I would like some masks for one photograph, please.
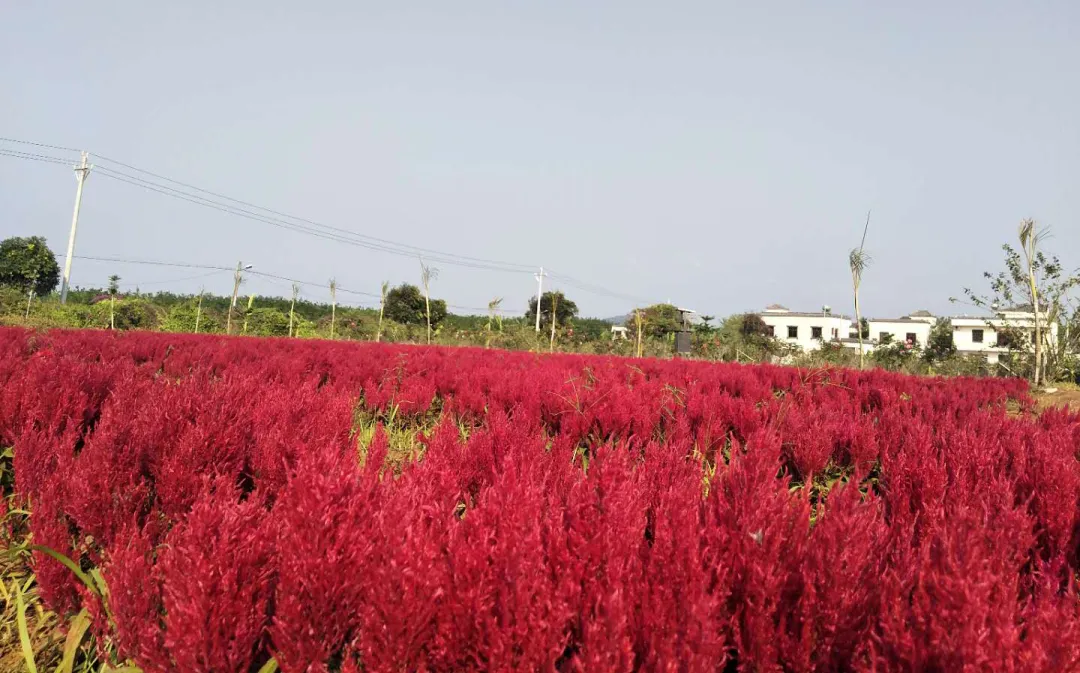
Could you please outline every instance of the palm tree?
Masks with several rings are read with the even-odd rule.
[[[200,288],[200,292],[198,297],[197,312],[195,324],[195,333],[198,334],[200,326],[201,318],[201,314],[204,292],[204,288]]]
[[[501,332],[502,324],[501,316],[498,315],[503,299],[502,297],[498,297],[488,302],[489,319],[487,327],[489,332],[493,330],[493,324],[497,318]]]
[[[427,344],[431,344],[431,331],[430,294],[429,290],[430,282],[438,278],[438,268],[427,266],[421,257],[420,262],[422,270],[421,278],[424,289],[426,319],[427,325]]]
[[[250,294],[245,312],[244,313],[241,334],[245,336],[247,331],[249,318],[253,311],[253,303],[255,298],[255,294]]]
[[[864,232],[859,247],[849,252],[849,264],[852,275],[854,295],[854,303],[859,345],[859,365],[860,369],[864,368],[864,346],[859,293],[863,271],[870,265],[871,258],[864,248],[871,213],[868,211]]]
[[[299,291],[299,285],[296,283],[292,283],[292,295],[289,314],[289,331],[288,333],[290,337],[294,336],[294,325],[295,305]]]
[[[381,294],[379,315],[376,338],[376,342],[381,341],[381,334],[386,300],[389,289],[389,281],[383,281],[381,284]]]
[[[1030,297],[1034,316],[1034,358],[1033,385],[1038,386],[1042,379],[1043,337],[1040,316],[1039,297],[1036,274],[1036,263],[1039,245],[1047,233],[1047,229],[1037,230],[1034,219],[1026,218],[1019,224],[1019,237],[1024,254],[1027,270]]]
[[[117,275],[111,275],[109,278],[108,293],[110,296],[110,328],[115,330],[115,300],[119,290],[119,285],[120,277]]]
[[[549,352],[553,352],[557,320],[557,301],[559,294],[558,292],[551,292],[552,310],[552,322]],[[538,305],[538,311],[539,309],[539,303]]]
[[[331,303],[332,311],[330,331],[330,339],[333,340],[335,334],[336,312],[336,294],[337,286],[336,279],[331,278],[329,282],[329,286],[331,297]]]

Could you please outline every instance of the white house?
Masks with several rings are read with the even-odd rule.
[[[959,354],[978,355],[985,356],[988,364],[996,364],[999,360],[999,356],[1010,351],[1008,341],[1010,334],[1023,340],[1019,348],[1028,349],[1033,340],[1035,317],[1030,305],[1000,309],[990,316],[960,316],[951,318],[954,344]],[[1057,335],[1057,324],[1050,324],[1047,341],[1052,344],[1056,343]]]
[[[879,345],[891,343],[909,343],[923,348],[927,346],[931,330],[936,320],[934,316],[926,311],[921,310],[899,318],[881,319],[868,319],[869,337]]]
[[[849,337],[852,323],[850,318],[834,314],[825,306],[820,312],[794,312],[783,306],[775,304],[766,308],[764,312],[758,314],[769,329],[772,336],[783,342],[798,346],[807,351],[818,350],[825,341],[840,341]]]

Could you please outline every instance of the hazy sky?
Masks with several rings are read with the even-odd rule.
[[[961,312],[947,300],[1001,265],[1000,244],[1015,239],[1017,222],[1028,215],[1053,228],[1050,246],[1072,267],[1080,262],[1080,3],[1072,2],[775,2],[261,2],[8,2],[0,12],[0,136],[78,147],[245,201],[356,232],[458,254],[546,267],[611,291],[723,315],[779,302],[801,310],[851,307],[847,251],[858,242],[866,212],[873,209],[867,246],[875,261],[864,278],[864,312],[881,316],[921,309]],[[78,254],[224,265],[250,260],[262,271],[378,293],[380,280],[417,282],[417,260],[306,236],[200,207],[98,175],[86,183]],[[66,246],[75,182],[70,167],[0,157],[0,236],[44,234],[60,257]],[[518,312],[536,286],[533,276],[435,264],[442,270],[432,292],[459,306],[484,306],[497,295]],[[145,289],[231,291],[229,272],[191,280],[200,271],[75,260],[73,283],[100,286],[112,272]],[[625,313],[630,302],[562,286],[588,316]],[[288,284],[252,278],[244,292],[287,294]],[[0,147],[70,157],[67,153],[0,142]],[[325,300],[327,290],[305,286],[303,296]]]

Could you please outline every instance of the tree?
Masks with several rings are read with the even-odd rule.
[[[333,340],[335,336],[336,316],[336,296],[337,286],[336,279],[331,278],[329,282],[329,286],[331,297],[331,314],[330,335],[330,339]]]
[[[1037,386],[1042,382],[1041,375],[1043,360],[1043,341],[1042,326],[1040,318],[1040,299],[1035,265],[1039,254],[1038,247],[1047,233],[1047,229],[1037,230],[1034,219],[1028,218],[1021,222],[1018,232],[1024,256],[1028,295],[1034,316],[1033,324],[1034,336],[1034,361],[1033,384]]]
[[[647,337],[662,338],[671,333],[678,331],[682,328],[682,316],[677,307],[671,304],[657,304],[641,309],[644,324],[644,332]],[[637,327],[637,321],[632,317],[627,322],[626,327]]]
[[[427,343],[430,344],[431,340],[432,327],[430,293],[430,282],[438,277],[439,269],[428,266],[421,257],[420,262],[422,270],[421,279],[424,290],[425,313],[427,326]]]
[[[45,295],[53,291],[59,283],[60,270],[55,257],[43,237],[36,236],[28,238],[12,237],[0,242],[0,285],[14,287],[25,293],[32,292],[38,296]]]
[[[769,327],[759,315],[750,313],[742,316],[740,327],[740,333],[743,337],[748,339],[761,338],[767,338],[772,336]]]
[[[425,301],[424,295],[417,286],[409,284],[403,284],[388,291],[385,296],[383,313],[387,319],[406,325],[425,325],[427,321],[427,306],[430,306],[430,320],[432,326],[436,326],[446,318],[446,304],[444,300],[435,300]]]
[[[1059,259],[1053,255],[1048,255],[1040,248],[1048,234],[1048,229],[1037,230],[1035,220],[1025,219],[1020,224],[1018,233],[1022,248],[1022,255],[1009,244],[1003,244],[1005,270],[995,273],[983,272],[990,285],[990,295],[982,295],[965,286],[964,293],[973,305],[995,311],[1025,301],[1033,314],[1032,337],[1030,341],[1033,358],[1031,373],[1032,384],[1037,385],[1061,375],[1076,344],[1074,331],[1067,329],[1070,323],[1069,309],[1073,301],[1072,293],[1080,284],[1080,272],[1066,273]],[[1028,340],[1013,334],[1005,334],[1011,330],[992,326],[1003,335],[1003,342],[1018,350],[1028,350]],[[1061,338],[1051,340],[1052,326],[1064,323]]]
[[[116,274],[109,276],[108,280],[109,282],[107,291],[110,298],[110,328],[115,330],[115,301],[119,291],[119,285],[120,277]]]
[[[552,305],[556,307],[555,316],[559,325],[565,326],[571,323],[578,313],[578,308],[575,302],[569,299],[560,291],[550,291],[542,293],[541,300],[540,316],[542,326],[550,327],[552,315]],[[529,300],[528,310],[525,316],[527,324],[535,323],[537,312],[537,299],[534,297]]]
[[[956,352],[951,321],[947,318],[939,318],[931,329],[924,354],[924,358],[931,362],[941,362],[953,356]]]
[[[859,332],[862,339],[870,339],[870,330],[869,321],[865,318],[860,318],[858,323],[859,325]]]
[[[866,223],[860,245],[857,249],[852,249],[849,253],[849,265],[852,275],[856,321],[861,326],[858,332],[859,348],[859,366],[861,370],[864,366],[864,338],[859,298],[859,290],[864,270],[869,266],[871,259],[869,255],[865,250],[865,241],[871,214],[868,212]]]
[[[288,324],[288,336],[294,336],[295,306],[299,291],[299,285],[295,281],[292,285],[292,290],[291,301],[288,316],[289,323]]]
[[[709,315],[700,315],[700,323],[695,328],[699,333],[708,334],[713,330],[713,326],[710,324],[715,318],[715,316]]]
[[[381,284],[380,304],[379,311],[378,324],[376,334],[376,342],[380,342],[381,338],[383,321],[387,298],[389,290],[389,282],[384,280]]]
[[[503,321],[501,313],[501,306],[503,299],[502,297],[498,297],[488,302],[488,316],[487,331],[489,332],[493,331],[493,325],[497,322],[500,333],[503,328]]]

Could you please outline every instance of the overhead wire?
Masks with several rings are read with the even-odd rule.
[[[272,215],[338,234],[397,249],[400,253],[411,256],[426,255],[433,255],[444,258],[497,266],[531,273],[536,266],[449,253],[419,246],[397,242],[322,223],[309,219],[288,214],[167,177],[99,154],[91,154],[97,158],[180,186]],[[213,202],[202,197],[154,183],[150,181],[104,167],[111,173],[179,192],[191,196]]]
[[[266,215],[257,212],[204,197],[113,170],[106,167],[96,166],[101,176],[195,204],[258,222],[336,242],[412,258],[422,257],[418,253],[364,240],[354,235],[337,234],[318,230],[313,227]],[[439,255],[424,256],[424,260],[475,269],[514,273],[532,273],[525,269],[471,261]]]
[[[0,148],[0,155],[21,159],[49,163],[69,165],[69,162],[63,159],[46,155],[10,150],[4,148]]]
[[[74,148],[43,143],[7,137],[0,137],[0,141],[32,146],[63,151],[76,152],[81,151]]]
[[[174,187],[98,164],[94,169],[103,177],[228,214],[326,240],[407,257],[421,257],[426,264],[431,262],[474,269],[510,273],[533,273],[534,266],[445,252],[358,233],[264,207],[168,177],[98,153],[89,153],[98,160],[116,165],[198,193]],[[615,291],[562,274],[545,272],[552,280],[587,293],[637,303],[649,303],[648,300]],[[8,149],[0,145],[0,155],[48,163],[67,164],[71,162],[60,157]],[[5,137],[0,137],[1,141],[62,151],[79,152],[75,148]],[[469,310],[481,310],[470,306]]]

